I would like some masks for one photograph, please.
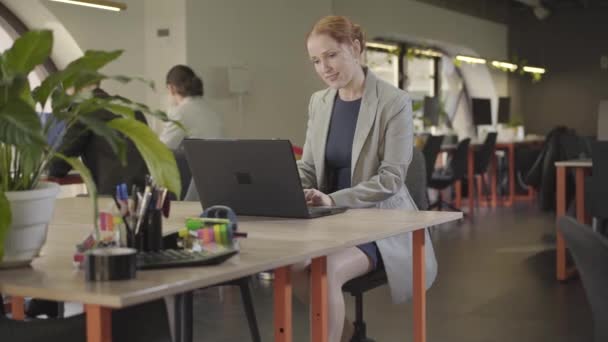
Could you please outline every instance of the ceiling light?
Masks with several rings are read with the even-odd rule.
[[[524,66],[523,69],[524,72],[526,72],[539,74],[543,74],[547,71],[543,68],[536,67]]]
[[[514,64],[506,62],[496,61],[492,61],[492,66],[493,66],[500,69],[506,69],[513,72],[513,71],[517,70],[518,66]]]
[[[395,51],[399,49],[399,47],[395,45],[382,43],[376,42],[366,42],[366,47],[374,48],[379,49],[391,51]]]
[[[457,55],[456,58],[456,59],[460,61],[469,63],[474,64],[486,64],[486,60],[481,58],[466,56],[461,55]]]
[[[414,54],[427,56],[432,57],[442,57],[442,53],[436,51],[431,49],[419,49],[415,48],[411,50]]]
[[[119,11],[126,10],[127,5],[123,3],[106,0],[51,0],[51,1],[64,3],[82,6],[113,11]]]

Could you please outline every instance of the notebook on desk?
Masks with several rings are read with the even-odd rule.
[[[311,218],[341,213],[347,209],[339,207],[307,207],[291,144],[288,140],[239,140],[217,139],[185,139],[183,145],[203,209],[215,205],[227,205],[240,215],[297,218]]]

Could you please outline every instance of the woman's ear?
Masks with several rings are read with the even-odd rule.
[[[354,40],[352,45],[354,56],[358,61],[361,57],[362,49],[361,42],[357,39],[355,40]]]
[[[175,86],[171,84],[167,84],[167,88],[170,95],[174,96],[176,95],[176,91]]]

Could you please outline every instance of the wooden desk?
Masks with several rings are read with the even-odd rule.
[[[291,341],[291,284],[289,266],[312,258],[312,278],[311,311],[313,319],[311,326],[312,341],[327,341],[326,256],[345,248],[403,233],[413,232],[414,296],[414,342],[426,341],[424,238],[424,227],[460,219],[463,214],[451,212],[408,212],[401,210],[386,210],[372,209],[350,210],[343,214],[309,220],[247,217],[240,218],[239,229],[249,233],[249,238],[242,241],[240,254],[217,266],[144,271],[138,271],[137,279],[123,282],[102,282],[88,283],[83,280],[83,272],[74,269],[70,262],[74,247],[92,228],[90,201],[85,198],[72,198],[57,201],[55,216],[49,228],[49,237],[40,257],[34,261],[31,268],[0,271],[0,292],[19,297],[32,297],[63,301],[75,301],[84,303],[87,316],[87,335],[89,341],[111,341],[111,310],[186,292],[235,279],[270,269],[275,269],[274,293],[275,303],[275,341]],[[201,210],[197,202],[178,202],[172,204],[172,218],[164,222],[165,232],[175,231],[183,225],[185,217],[197,215]],[[100,205],[102,209],[110,204],[110,199],[102,199]],[[24,308],[13,306],[16,312]],[[374,230],[369,229],[373,222]]]
[[[585,211],[584,195],[585,191],[585,177],[590,173],[592,165],[592,161],[589,159],[585,160],[572,160],[555,162],[556,170],[556,214],[557,218],[565,215],[567,210],[566,195],[566,168],[575,168],[576,197],[575,201],[576,207],[576,217],[579,222],[588,223],[589,220]],[[574,268],[568,269],[566,259],[566,245],[562,234],[559,229],[556,229],[556,276],[559,281],[565,281],[577,271]]]

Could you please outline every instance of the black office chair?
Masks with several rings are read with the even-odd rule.
[[[171,342],[172,339],[164,300],[157,300],[152,302],[142,304],[118,310],[112,311],[112,341],[119,342]],[[38,319],[26,321],[18,321],[12,320],[1,314],[0,318],[0,335],[3,341],[22,342],[42,341],[83,342],[87,341],[85,316],[81,314],[73,317],[56,319]]]
[[[483,179],[483,175],[487,173],[490,164],[493,158],[495,158],[495,150],[497,138],[497,132],[489,132],[486,137],[484,143],[480,149],[475,152],[474,169],[474,175],[478,181],[477,183],[478,191],[482,192],[486,192],[486,185]],[[469,194],[470,197],[474,194]]]
[[[608,221],[608,210],[606,210],[605,199],[608,198],[608,141],[598,141],[592,143],[592,159],[593,163],[592,170],[592,175],[585,180],[585,205],[586,209],[591,216],[597,220],[599,230],[602,234],[606,234],[605,226]]]
[[[181,183],[182,187],[178,200],[183,200],[186,194],[190,183],[192,178],[191,171],[189,167],[188,162],[184,151],[181,147],[173,151],[174,156],[176,160],[176,162],[180,176]]]
[[[455,211],[461,211],[461,209],[455,207],[442,199],[441,191],[452,185],[457,181],[465,178],[467,171],[467,166],[468,152],[470,143],[470,139],[468,138],[460,141],[456,149],[450,158],[445,168],[441,169],[435,171],[428,185],[432,189],[438,190],[438,200],[430,205],[429,209],[433,209],[436,208],[440,210],[445,206]]]
[[[363,294],[368,291],[388,283],[387,276],[384,268],[379,268],[364,275],[353,279],[346,283],[343,287],[343,291],[355,297],[355,304],[356,318],[354,323],[355,331],[351,342],[372,342],[374,341],[366,336],[366,325],[363,318]],[[426,169],[424,156],[422,152],[414,147],[413,157],[408,169],[405,182],[406,186],[416,205],[421,210],[426,210],[428,207],[428,199],[426,195]]]
[[[587,226],[578,222],[572,217],[564,216],[559,219],[558,226],[563,235],[581,277],[593,315],[594,325],[594,342],[603,342],[608,341],[608,325],[605,324],[608,316],[608,262],[608,240],[600,235],[594,232]]]
[[[427,177],[427,183],[430,182],[433,172],[435,168],[435,163],[438,155],[441,149],[441,146],[444,139],[443,135],[434,136],[430,135],[427,139],[423,148],[422,153],[425,159],[425,165]]]
[[[243,306],[245,311],[251,336],[252,342],[260,342],[261,338],[259,330],[255,311],[252,299],[250,287],[250,281],[251,277],[244,277],[213,286],[211,287],[220,286],[235,286],[239,287],[243,302]],[[167,249],[174,249],[178,247],[177,240],[178,242],[178,236],[177,232],[163,237],[163,247]],[[185,305],[188,309],[186,310],[192,310],[192,296],[185,296],[190,302]],[[193,312],[189,312],[184,314],[190,315]]]

